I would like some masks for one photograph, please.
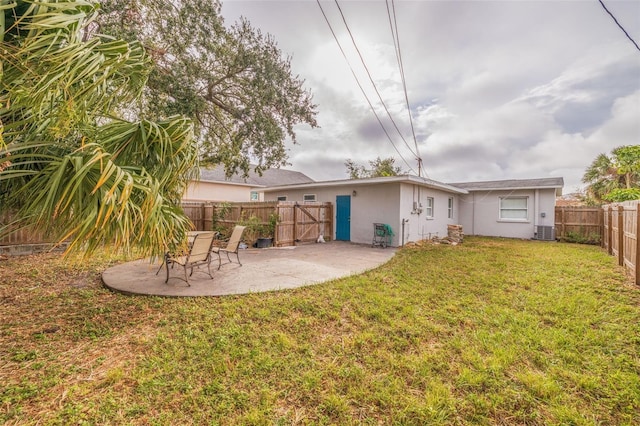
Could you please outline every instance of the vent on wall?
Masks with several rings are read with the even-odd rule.
[[[536,229],[535,239],[540,240],[550,241],[554,241],[555,240],[555,236],[554,227],[552,226],[537,226]]]

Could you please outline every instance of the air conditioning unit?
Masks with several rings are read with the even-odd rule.
[[[533,239],[548,241],[554,241],[555,239],[555,231],[553,226],[538,226],[536,227],[536,231],[535,238]]]

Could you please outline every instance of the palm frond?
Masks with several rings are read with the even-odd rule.
[[[96,17],[96,7],[87,1],[18,1],[14,7],[11,22],[5,22],[0,90],[0,123],[4,124],[4,141],[0,143],[0,192],[3,198],[0,209],[18,208],[20,221],[13,225],[36,227],[59,241],[68,240],[70,249],[91,251],[103,244],[112,243],[118,248],[129,250],[136,244],[149,254],[158,255],[169,247],[179,244],[190,224],[178,206],[179,199],[197,160],[191,121],[176,116],[160,122],[145,120],[131,122],[116,118],[118,110],[140,94],[149,72],[147,58],[140,44],[102,38],[82,39],[81,28]],[[10,227],[0,229],[0,237]]]

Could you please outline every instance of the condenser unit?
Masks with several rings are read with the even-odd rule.
[[[554,241],[555,239],[555,231],[553,226],[540,226],[540,225],[536,227],[536,231],[535,238],[533,239],[548,241]]]

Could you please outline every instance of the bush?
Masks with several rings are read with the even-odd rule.
[[[568,231],[565,236],[560,238],[561,241],[565,242],[582,244],[586,244],[599,245],[601,242],[601,238],[600,234],[594,233],[585,234],[580,232]]]
[[[623,189],[615,189],[603,197],[604,200],[610,202],[622,202],[627,201],[636,200],[640,199],[640,188],[627,188]]]

